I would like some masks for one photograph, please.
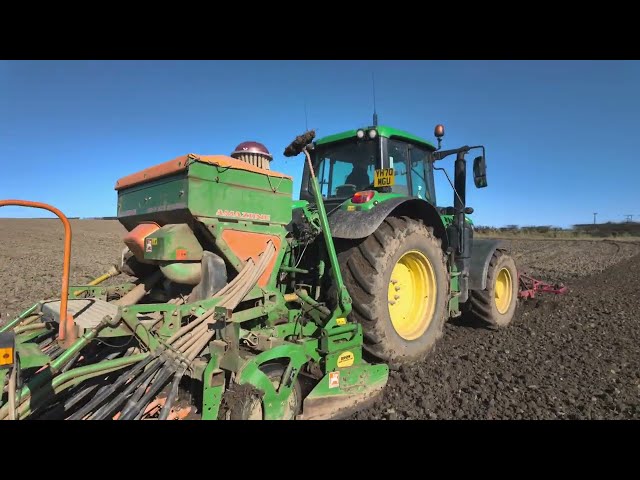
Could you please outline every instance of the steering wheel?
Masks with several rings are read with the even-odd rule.
[[[302,152],[305,146],[312,142],[315,137],[315,130],[310,130],[298,136],[285,148],[284,152],[284,156],[289,157],[296,156]]]

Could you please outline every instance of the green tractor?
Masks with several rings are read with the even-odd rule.
[[[375,126],[317,140],[313,131],[299,136],[285,150],[286,157],[304,154],[306,160],[300,200],[292,200],[292,178],[270,169],[271,154],[260,144],[245,142],[230,156],[185,155],[118,180],[118,219],[127,230],[121,264],[86,285],[68,285],[71,229],[63,213],[49,205],[17,200],[0,201],[0,206],[15,205],[48,209],[60,217],[65,227],[65,256],[61,297],[40,301],[0,329],[0,419],[163,419],[186,418],[219,419],[319,419],[343,417],[375,400],[388,380],[388,367],[420,360],[432,349],[445,320],[466,308],[495,326],[507,325],[512,318],[517,297],[517,271],[499,243],[473,240],[465,199],[466,154],[470,146],[445,152],[417,137],[389,128]],[[436,208],[433,181],[434,162],[456,153],[454,208]],[[476,186],[486,186],[483,154],[473,162]],[[126,282],[100,285],[104,280],[124,273]]]
[[[518,296],[518,275],[514,261],[507,253],[507,245],[498,240],[474,239],[472,223],[467,215],[474,211],[466,205],[466,155],[472,150],[480,150],[473,163],[474,184],[479,188],[487,187],[484,146],[478,146],[444,150],[439,149],[445,128],[439,124],[435,129],[438,148],[426,140],[406,132],[385,126],[373,126],[329,136],[315,142],[312,159],[328,215],[328,221],[345,284],[353,302],[351,318],[363,326],[364,348],[372,357],[385,361],[392,367],[421,360],[430,352],[441,335],[445,321],[466,312],[494,327],[509,325],[514,315]],[[445,170],[436,166],[438,161],[456,155],[453,187],[453,207],[437,207],[433,170]],[[307,166],[304,171],[300,198],[313,201],[313,170]]]

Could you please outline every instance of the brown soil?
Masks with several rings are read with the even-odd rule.
[[[547,296],[540,300],[521,304],[511,327],[498,331],[489,330],[466,319],[453,320],[445,326],[445,335],[427,361],[391,373],[388,388],[375,406],[354,415],[355,419],[506,418],[640,418],[640,333],[637,313],[640,309],[640,245],[627,242],[587,241],[512,240],[512,253],[520,269],[553,282],[563,282],[571,288],[566,296]],[[0,219],[0,313],[4,321],[40,300],[59,295],[62,262],[63,230],[59,220]],[[85,283],[103,273],[118,260],[123,246],[121,239],[124,230],[117,221],[74,220],[72,224],[74,234],[72,250],[71,283]]]
[[[446,325],[444,335],[434,355],[423,362],[390,374],[390,380],[382,398],[372,408],[356,413],[356,419],[640,419],[640,337],[637,313],[640,309],[640,246],[629,243],[595,242],[513,241],[513,254],[518,264],[527,264],[531,273],[569,285],[569,293],[563,296],[545,296],[537,300],[521,303],[511,326],[497,331],[490,330],[467,319],[453,320]]]
[[[38,301],[47,298],[60,295],[64,239],[64,228],[58,219],[0,219],[0,309],[0,317],[4,321],[15,316]],[[106,272],[114,263],[118,263],[123,246],[121,238],[125,231],[117,221],[95,220],[70,220],[73,234],[70,284],[83,284]]]

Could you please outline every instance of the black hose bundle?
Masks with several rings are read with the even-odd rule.
[[[187,369],[183,369],[181,373],[175,375],[172,384],[170,393],[161,411],[159,416],[159,420],[166,420],[168,417],[175,401],[178,395],[179,387],[180,382],[183,376]]]
[[[119,394],[107,404],[102,406],[91,418],[93,420],[102,420],[106,418],[127,399],[130,394],[135,392],[141,385],[152,378],[164,364],[165,360],[163,359],[158,359],[153,363],[151,364],[147,370],[136,378]]]
[[[131,420],[142,416],[144,409],[150,401],[166,383],[175,372],[171,367],[165,366],[151,385],[149,389],[139,401],[132,405],[128,406],[123,410],[119,420]]]
[[[153,356],[149,356],[140,362],[134,367],[123,374],[111,385],[103,391],[101,392],[89,402],[79,410],[68,418],[70,420],[76,420],[81,419],[89,413],[103,401],[113,394],[117,389],[128,381],[133,379],[141,370],[153,360],[157,361],[157,357]]]

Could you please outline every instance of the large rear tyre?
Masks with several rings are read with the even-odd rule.
[[[502,251],[496,250],[493,254],[487,274],[486,286],[485,290],[470,290],[469,295],[470,312],[477,318],[495,327],[505,327],[510,324],[513,319],[517,305],[518,291],[518,274],[513,258]]]
[[[449,285],[445,258],[441,246],[441,242],[433,233],[433,229],[416,220],[406,217],[387,217],[375,232],[366,239],[339,254],[342,274],[353,303],[351,317],[362,325],[364,336],[364,349],[375,357],[388,363],[393,368],[424,359],[434,348],[436,342],[442,335],[443,325],[446,320]]]

